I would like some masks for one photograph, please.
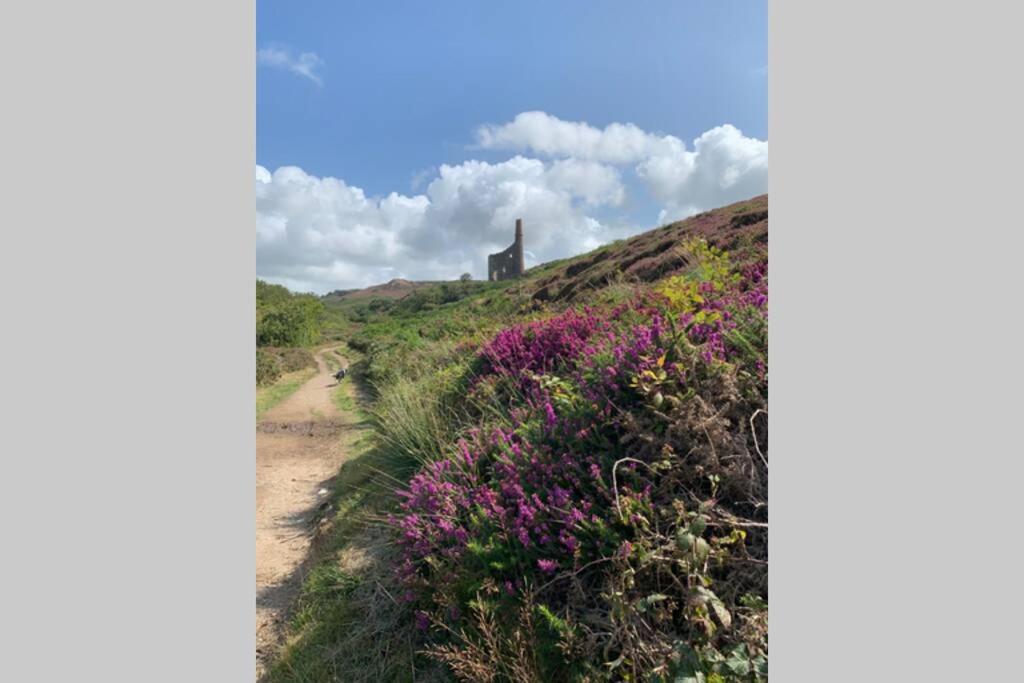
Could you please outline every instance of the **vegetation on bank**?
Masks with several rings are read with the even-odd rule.
[[[462,282],[420,289],[399,301],[333,305],[354,326],[348,345],[362,353],[352,376],[370,389],[367,424],[373,427],[335,491],[335,523],[319,566],[311,573],[288,646],[272,672],[272,680],[653,681],[759,681],[767,678],[767,199],[760,198],[696,217],[578,257],[531,270],[523,280],[499,283]]]
[[[272,384],[278,380],[282,375],[309,368],[316,368],[316,362],[311,351],[305,348],[284,348],[265,347],[256,349],[256,382],[258,387],[264,387]]]
[[[281,285],[273,285],[257,279],[256,288],[256,306],[257,310],[256,347],[295,347],[312,346],[320,341],[325,318],[325,312],[323,302],[313,294],[294,294]]]
[[[316,368],[316,363],[308,347],[320,341],[327,316],[322,300],[311,294],[294,294],[284,287],[256,280],[256,363],[255,374],[257,387],[270,387],[284,375],[308,368]],[[262,396],[280,396],[281,387],[273,391],[263,391]]]

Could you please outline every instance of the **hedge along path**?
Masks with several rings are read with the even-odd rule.
[[[311,548],[316,522],[328,497],[332,482],[346,457],[339,434],[354,418],[338,410],[331,396],[338,384],[324,358],[329,349],[321,349],[314,355],[319,371],[292,395],[264,414],[257,425],[256,444],[256,657],[257,679],[264,675],[266,666],[279,646],[289,612],[300,590]]]

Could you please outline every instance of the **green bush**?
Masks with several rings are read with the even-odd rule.
[[[298,371],[307,368],[316,368],[317,364],[312,354],[308,349],[284,347],[280,348],[268,347],[257,347],[257,366],[256,370],[257,386],[265,386],[273,383],[284,374]]]
[[[282,374],[280,365],[275,355],[263,349],[258,348],[256,356],[256,380],[257,386],[264,386],[272,383],[278,379]]]
[[[312,294],[293,294],[283,287],[266,283],[258,280],[256,296],[257,310],[257,324],[256,328],[257,346],[296,347],[313,345],[320,340],[326,315],[322,301]]]
[[[302,348],[282,348],[273,350],[281,366],[282,372],[293,372],[307,368],[315,368],[317,365],[313,355],[308,349]]]
[[[422,467],[397,497],[401,512],[389,518],[404,554],[396,570],[413,596],[428,653],[461,680],[477,681],[489,672],[501,680],[651,680],[762,681],[767,663],[767,459],[764,454],[766,397],[767,300],[766,255],[736,263],[700,242],[686,272],[653,285],[612,284],[588,296],[588,306],[550,316],[551,309],[511,313],[520,322],[491,335],[510,312],[496,306],[447,305],[444,313],[426,310],[377,320],[362,329],[371,371],[381,378],[376,426],[396,454]]]

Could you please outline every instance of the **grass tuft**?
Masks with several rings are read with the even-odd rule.
[[[257,388],[256,399],[257,420],[261,419],[265,413],[282,402],[297,391],[301,386],[314,376],[317,372],[315,368],[307,368],[281,376],[276,382],[268,386]]]

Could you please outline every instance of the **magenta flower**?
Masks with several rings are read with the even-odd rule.
[[[558,567],[558,563],[552,560],[546,559],[539,559],[537,562],[538,567],[545,573],[553,573],[557,571]]]
[[[430,623],[429,615],[425,612],[420,610],[417,610],[414,615],[416,628],[424,632],[429,629]]]
[[[708,373],[720,371],[766,383],[767,263],[756,263],[741,269],[739,279],[698,285],[703,300],[697,308],[678,317],[653,293],[607,310],[568,310],[546,319],[510,326],[496,334],[479,348],[470,392],[500,406],[506,419],[500,428],[481,422],[464,432],[465,437],[446,456],[420,469],[398,493],[398,509],[390,518],[402,554],[397,575],[421,606],[431,603],[431,583],[460,579],[469,566],[487,566],[488,577],[512,597],[539,575],[552,575],[564,567],[579,567],[612,551],[624,559],[634,553],[635,528],[652,520],[651,510],[666,485],[664,477],[632,462],[617,468],[617,487],[612,491],[612,464],[633,450],[621,438],[633,428],[627,422],[648,412],[651,395],[637,386],[637,376],[660,374],[658,389],[667,398],[698,394]],[[537,376],[555,377],[570,390],[555,397]],[[422,614],[443,617],[438,604]],[[616,495],[627,516],[616,514]],[[484,564],[468,561],[472,555],[487,558]]]

